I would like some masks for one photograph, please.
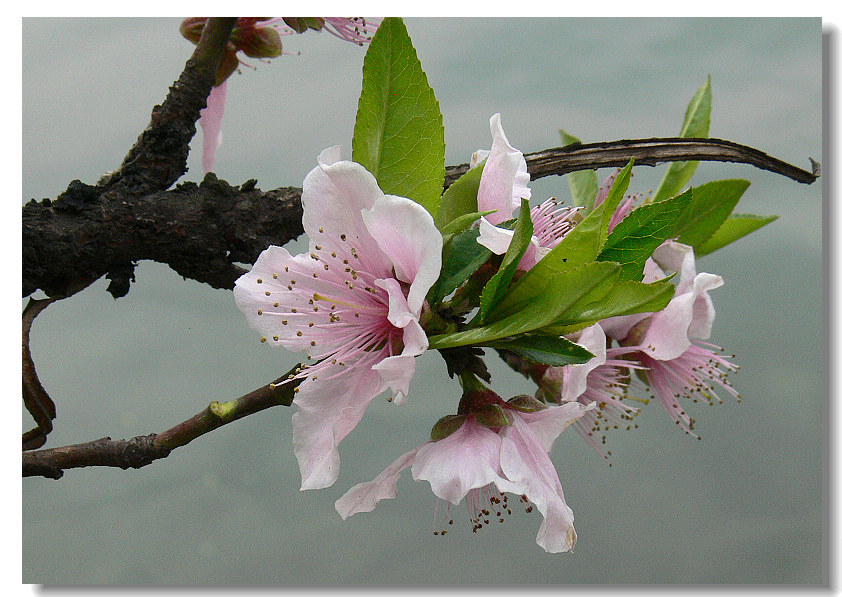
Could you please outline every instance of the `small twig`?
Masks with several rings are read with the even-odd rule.
[[[23,452],[22,476],[40,476],[56,479],[61,478],[65,469],[93,466],[105,466],[125,469],[142,467],[158,459],[166,457],[176,448],[187,444],[194,439],[241,418],[275,406],[288,406],[292,404],[295,389],[301,380],[288,381],[288,376],[296,371],[299,365],[273,382],[231,401],[222,403],[215,401],[202,411],[189,419],[161,433],[135,437],[129,440],[113,440],[108,437],[84,443],[43,450]],[[283,381],[288,383],[276,385]]]
[[[820,175],[819,164],[810,158],[812,173],[794,166],[751,147],[720,139],[654,138],[649,139],[627,140],[585,144],[577,143],[562,147],[549,149],[525,155],[528,171],[533,179],[554,175],[561,175],[580,170],[625,166],[633,157],[636,165],[656,166],[660,163],[682,161],[714,161],[744,163],[785,176],[798,182],[812,184]],[[447,184],[451,183],[468,170],[468,163],[447,168]]]
[[[37,427],[24,434],[22,442],[24,451],[38,448],[46,443],[47,436],[53,429],[52,421],[56,416],[55,404],[41,384],[36,372],[30,349],[30,330],[35,317],[57,298],[52,298],[46,299],[30,299],[24,310],[22,320],[22,387],[24,404],[35,420]]]

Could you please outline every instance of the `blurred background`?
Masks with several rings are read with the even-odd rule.
[[[332,505],[351,485],[371,479],[399,455],[424,441],[437,418],[455,411],[460,391],[435,352],[421,357],[408,404],[400,408],[376,398],[360,425],[341,445],[342,469],[334,487],[302,493],[291,438],[290,409],[278,407],[224,427],[140,470],[75,469],[59,480],[23,479],[23,582],[54,584],[133,583],[275,585],[679,583],[821,583],[823,578],[823,471],[822,180],[808,186],[748,166],[702,163],[693,182],[745,177],[753,182],[735,212],[780,215],[776,223],[698,262],[698,270],[722,274],[727,284],[711,294],[718,312],[711,340],[734,353],[742,370],[731,378],[744,400],[713,406],[688,404],[702,442],[682,433],[654,402],[645,407],[636,430],[610,434],[611,468],[572,429],[561,436],[552,452],[568,503],[574,511],[579,540],[573,553],[546,554],[534,543],[541,516],[516,510],[503,523],[472,533],[465,505],[451,509],[455,523],[447,536],[433,536],[434,495],[405,471],[396,498],[343,522]],[[709,74],[713,81],[712,136],[743,143],[808,169],[808,156],[822,162],[822,58],[821,19],[413,19],[405,21],[444,116],[448,164],[465,163],[475,149],[491,147],[488,118],[499,111],[510,143],[526,153],[560,145],[559,127],[589,142],[679,134],[686,104]],[[46,448],[111,436],[116,439],[162,431],[202,410],[211,400],[229,400],[264,384],[297,362],[296,355],[261,344],[235,306],[232,294],[181,278],[164,265],[141,261],[130,294],[115,302],[102,279],[78,295],[50,306],[34,323],[31,348],[42,382],[57,404],[58,416]],[[89,184],[118,166],[194,49],[178,32],[180,19],[23,19],[23,200],[57,197],[74,178]],[[286,55],[231,77],[216,174],[234,185],[255,177],[261,190],[300,185],[323,148],[340,143],[349,157],[364,50],[323,32],[284,37]],[[490,354],[494,389],[505,397],[535,389]],[[533,199],[570,199],[565,176],[533,181]],[[654,190],[666,168],[636,168],[630,192]],[[183,181],[202,179],[199,133]],[[304,237],[288,246],[294,254],[307,244]],[[34,424],[24,411],[23,431]]]

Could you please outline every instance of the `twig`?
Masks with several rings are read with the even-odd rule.
[[[40,476],[56,479],[62,478],[65,469],[93,466],[105,466],[125,469],[142,467],[158,459],[166,457],[176,448],[187,444],[193,440],[222,426],[254,413],[279,405],[289,406],[292,402],[295,388],[301,380],[288,381],[288,376],[298,369],[298,365],[289,372],[273,382],[231,401],[222,403],[215,401],[202,411],[189,419],[161,433],[135,437],[128,440],[113,440],[108,437],[84,443],[43,450],[23,452],[22,476]],[[283,385],[274,385],[286,381]]]
[[[22,440],[23,450],[31,450],[42,446],[46,442],[47,436],[53,428],[52,421],[56,416],[55,404],[41,384],[36,372],[30,349],[30,330],[35,317],[45,308],[57,299],[50,298],[41,300],[30,299],[24,310],[22,320],[22,387],[24,404],[35,420],[37,427],[25,433]]]
[[[820,175],[819,164],[810,158],[812,172],[798,168],[751,147],[720,139],[656,138],[627,140],[585,144],[578,143],[524,155],[529,173],[535,179],[551,175],[561,175],[580,170],[625,166],[633,156],[636,165],[654,166],[665,162],[688,161],[713,161],[743,163],[782,175],[801,183],[812,184]],[[447,173],[448,185],[468,170],[468,163],[448,168]]]

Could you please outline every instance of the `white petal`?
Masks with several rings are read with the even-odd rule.
[[[503,254],[507,251],[513,237],[515,231],[497,227],[492,224],[483,216],[480,220],[479,229],[480,233],[477,239],[478,243],[487,248],[493,253],[499,255]]]
[[[305,177],[301,198],[303,209],[302,223],[312,245],[320,245],[347,252],[349,245],[366,256],[367,262],[382,263],[382,270],[369,272],[377,275],[386,276],[390,270],[384,266],[388,263],[364,226],[361,210],[370,209],[383,194],[379,188],[374,176],[357,163],[339,160],[339,147],[333,147],[323,151],[319,157],[319,165]],[[341,235],[345,235],[345,240],[340,241]]]
[[[396,498],[397,493],[396,484],[401,472],[413,464],[417,451],[422,447],[420,446],[400,456],[372,481],[358,484],[350,489],[335,502],[335,508],[342,518],[346,519],[353,514],[372,511],[380,500]]]
[[[713,321],[715,317],[715,309],[707,291],[723,286],[724,281],[720,276],[703,272],[697,275],[694,281],[693,291],[696,298],[693,305],[693,318],[688,329],[688,334],[691,338],[700,339],[707,339],[710,337]]]
[[[371,400],[385,388],[379,374],[367,367],[354,367],[352,362],[345,367],[337,365],[321,370],[316,379],[308,378],[299,387],[294,400],[298,410],[292,415],[294,452],[297,457],[302,478],[301,490],[328,487],[334,483],[338,474],[340,461],[337,446],[356,426]]]
[[[267,343],[274,345],[280,344],[291,350],[303,350],[309,347],[309,338],[296,336],[294,327],[282,325],[282,318],[270,315],[280,309],[287,309],[288,304],[277,308],[273,306],[288,289],[281,281],[272,275],[278,272],[283,272],[286,266],[297,271],[312,272],[317,271],[318,263],[304,255],[292,256],[284,247],[270,246],[261,253],[251,270],[236,280],[234,291],[235,303],[245,316],[250,327],[268,339]]]
[[[441,270],[441,256],[443,240],[441,234],[435,226],[432,216],[419,204],[406,198],[390,195],[386,195],[377,201],[370,210],[363,212],[363,219],[369,233],[394,266],[395,273],[400,280],[411,285],[407,298],[410,310],[418,316],[426,294],[438,278]]]

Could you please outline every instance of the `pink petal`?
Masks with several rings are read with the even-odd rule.
[[[355,367],[350,363],[345,367],[336,365],[322,369],[317,376],[305,379],[298,388],[294,402],[298,409],[292,417],[294,450],[297,457],[302,478],[301,490],[328,487],[334,483],[338,475],[340,461],[337,445],[355,428],[371,400],[385,389],[379,374],[368,367]]]
[[[429,482],[435,495],[457,505],[471,489],[477,489],[493,483],[503,492],[522,493],[522,486],[512,483],[503,477],[500,468],[500,436],[490,429],[469,420],[456,431],[444,439],[423,445],[419,450],[412,468],[413,478],[418,481],[425,480]]]
[[[478,207],[479,211],[498,210],[487,216],[489,222],[495,225],[512,218],[512,210],[520,206],[521,198],[530,199],[531,193],[528,187],[529,178],[523,153],[511,146],[502,128],[500,115],[496,114],[489,119],[493,140],[492,147],[485,164],[480,182],[478,193]]]
[[[207,100],[207,106],[200,111],[200,125],[203,131],[203,154],[202,161],[204,173],[212,171],[214,167],[216,153],[222,142],[222,136],[221,125],[224,113],[226,100],[227,80],[219,85],[212,88]]]
[[[501,432],[500,464],[506,477],[513,482],[524,486],[526,496],[545,517],[539,529],[536,541],[545,551],[552,553],[564,552],[573,548],[576,540],[576,535],[573,525],[573,512],[566,504],[560,482],[554,466],[541,440],[522,417],[515,415],[513,423]],[[552,407],[546,410],[556,410],[566,407]],[[571,403],[565,406],[573,407],[576,403]]]
[[[399,280],[411,284],[407,299],[408,307],[415,315],[419,314],[425,296],[439,276],[441,268],[442,237],[428,211],[419,204],[409,199],[392,195],[386,195],[379,199],[370,210],[363,212],[362,217],[368,232],[393,265],[395,274]]]
[[[365,269],[377,277],[391,277],[392,264],[382,253],[363,222],[362,211],[370,209],[383,194],[373,175],[357,163],[339,160],[340,154],[339,146],[324,150],[319,156],[319,165],[305,177],[301,198],[304,209],[302,220],[303,228],[310,239],[311,249],[316,245],[347,253],[352,246],[361,260],[356,269]]]
[[[392,463],[372,481],[358,484],[351,488],[335,502],[335,508],[343,520],[356,513],[372,511],[380,500],[387,499],[394,499],[397,494],[396,484],[401,472],[413,464],[417,452],[424,444],[404,454]]]
[[[547,373],[556,369],[561,369],[563,373],[562,400],[568,402],[576,399],[584,393],[587,387],[587,376],[595,368],[605,363],[606,355],[606,338],[605,333],[598,323],[582,330],[575,342],[590,351],[595,356],[586,363],[575,365],[569,365],[561,368],[550,368]]]

